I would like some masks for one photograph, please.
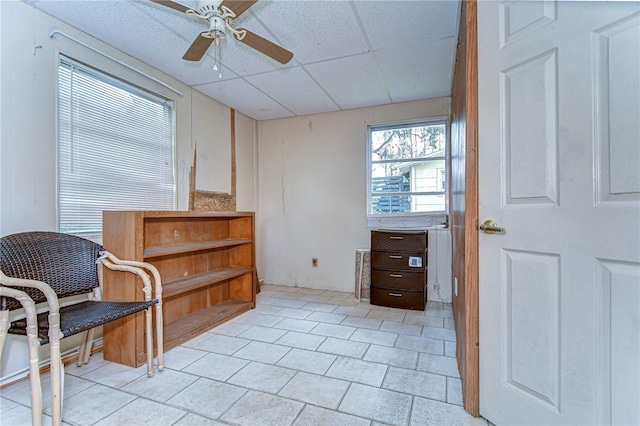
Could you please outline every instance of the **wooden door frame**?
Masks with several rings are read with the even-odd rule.
[[[452,279],[457,280],[457,290],[454,282],[453,304],[457,343],[456,356],[462,384],[463,404],[466,411],[475,416],[480,416],[479,397],[479,355],[478,236],[477,232],[478,214],[478,166],[477,161],[478,139],[478,104],[477,5],[476,0],[463,0],[460,18],[460,27],[452,92],[452,131],[451,198],[452,250],[453,257],[452,268]]]

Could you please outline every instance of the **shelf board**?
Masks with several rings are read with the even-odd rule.
[[[226,239],[222,240],[218,240],[195,242],[186,243],[163,246],[149,247],[144,249],[144,258],[147,259],[177,254],[208,250],[220,248],[229,247],[250,243],[253,241],[250,239]]]
[[[164,336],[165,350],[175,347],[209,330],[215,326],[221,324],[230,319],[253,308],[253,303],[251,302],[229,299],[216,305],[193,313],[180,319],[164,325]]]
[[[187,292],[228,280],[248,273],[252,273],[253,269],[249,267],[228,267],[222,269],[186,277],[171,281],[163,284],[163,298],[169,298],[173,296],[183,294]]]

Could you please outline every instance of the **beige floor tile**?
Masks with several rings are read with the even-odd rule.
[[[274,305],[266,304],[257,304],[256,307],[253,312],[270,315],[278,312],[278,311],[283,308]]]
[[[347,298],[333,297],[327,302],[330,304],[341,306],[346,306],[353,307],[357,306],[360,302],[354,298]]]
[[[62,415],[63,420],[79,425],[92,425],[134,400],[136,396],[99,384],[96,384],[80,393],[64,400]],[[47,414],[51,415],[51,408],[46,410]]]
[[[373,330],[358,328],[353,334],[350,338],[350,340],[393,347],[398,337],[398,334],[388,332]]]
[[[438,327],[443,327],[444,323],[444,319],[442,317],[430,316],[426,316],[422,314],[407,313],[404,319],[404,323],[410,324],[414,324],[423,326]]]
[[[385,377],[382,387],[387,389],[418,396],[444,401],[446,400],[447,384],[445,376],[408,369],[394,367],[390,367]]]
[[[425,317],[426,316],[435,316],[445,318],[453,318],[453,314],[451,310],[427,308],[424,312]]]
[[[4,413],[11,409],[16,407],[20,405],[19,404],[4,397],[4,393],[2,393],[2,397],[0,397],[0,414]]]
[[[2,395],[6,398],[28,407],[31,407],[31,389],[29,380],[23,380],[4,389]],[[67,398],[79,393],[90,387],[95,385],[95,382],[87,380],[71,375],[65,375],[64,382],[64,390],[63,397]],[[41,387],[43,408],[51,407],[51,384],[50,375],[48,372],[41,375]]]
[[[201,378],[169,400],[168,403],[205,416],[213,418],[217,418],[226,411],[244,395],[247,393],[247,389],[209,379]]]
[[[482,418],[475,418],[467,413],[462,407],[419,397],[415,397],[411,413],[409,426],[433,426],[452,425],[487,426],[487,421]]]
[[[451,318],[444,318],[444,328],[455,330],[455,324],[453,319]]]
[[[342,322],[346,317],[346,315],[334,313],[317,312],[313,312],[312,314],[307,317],[307,320],[327,323],[334,324],[338,324]]]
[[[273,305],[282,307],[295,308],[301,308],[310,302],[298,300],[284,299],[278,299],[273,302]]]
[[[371,310],[367,316],[367,318],[379,319],[381,320],[392,321],[402,323],[406,315],[406,312],[400,312],[396,310],[383,311],[377,310]]]
[[[267,343],[254,341],[244,347],[234,354],[234,357],[271,364],[274,364],[280,360],[285,354],[291,350],[289,347]]]
[[[325,303],[327,302],[332,298],[327,296],[305,294],[300,300],[304,300],[310,302],[314,302]]]
[[[362,360],[385,364],[392,366],[414,369],[416,368],[418,357],[418,352],[409,350],[376,345],[371,345]]]
[[[242,323],[260,326],[268,327],[272,327],[276,324],[282,320],[282,317],[272,315],[262,314],[251,311],[235,318],[236,321]]]
[[[182,346],[174,348],[164,354],[164,367],[176,370],[181,370],[199,359],[207,355],[208,352]]]
[[[321,376],[303,372],[298,372],[277,395],[289,398],[318,406],[335,409],[343,398],[350,384],[349,382]]]
[[[282,330],[269,327],[262,327],[264,326],[255,325],[239,335],[238,337],[245,339],[261,341],[262,342],[273,343],[285,334],[286,334],[286,330]],[[281,321],[285,321],[288,319],[280,318]]]
[[[115,388],[119,388],[143,376],[147,377],[147,369],[146,365],[136,368],[130,367],[115,363],[109,363],[82,376],[83,379],[89,380]],[[153,380],[153,378],[148,379]]]
[[[286,318],[274,326],[274,328],[305,333],[309,332],[312,329],[320,323],[313,321],[300,319]]]
[[[321,323],[309,332],[312,334],[321,335],[323,336],[347,339],[356,331],[356,327],[350,327],[341,325],[337,325],[324,323]]]
[[[444,343],[445,352],[445,356],[454,357],[456,356],[456,342],[446,341]]]
[[[236,321],[229,321],[215,327],[208,331],[210,333],[224,335],[233,337],[237,336],[251,327],[253,325],[241,323]]]
[[[191,413],[184,416],[178,421],[173,426],[227,426],[227,423],[220,422],[216,420],[206,417]]]
[[[461,385],[461,379],[452,377],[447,377],[447,397],[446,401],[451,404],[462,405],[463,401]]]
[[[417,336],[421,336],[422,332],[422,326],[415,324],[400,323],[384,320],[378,331],[385,331],[400,334]]]
[[[172,425],[187,413],[185,411],[156,402],[147,400],[143,398],[138,398],[97,423],[96,426],[127,425],[153,425],[155,426]]]
[[[162,402],[166,401],[184,389],[199,378],[194,375],[169,369],[165,369],[158,373],[150,380],[145,376],[138,379],[124,386],[121,390],[141,396],[145,398]]]
[[[304,295],[303,293],[293,292],[279,292],[273,296],[274,298],[283,299],[297,300],[301,300]]]
[[[347,340],[328,337],[317,349],[318,351],[338,355],[356,358],[362,358],[362,357],[369,347],[369,343],[357,342]]]
[[[9,409],[2,411],[2,415],[0,417],[1,424],[9,426],[26,426],[32,424],[32,414],[31,409],[20,404],[16,404]],[[43,414],[41,418],[42,420],[42,426],[52,426],[52,419],[49,415]],[[67,426],[70,424],[63,420],[61,424],[63,426]],[[1,402],[4,404],[5,400]]]
[[[374,330],[378,330],[381,325],[383,320],[381,319],[370,318],[366,317],[367,318],[352,316],[348,316],[342,321],[341,325],[363,328]],[[386,313],[388,311],[380,311]]]
[[[81,376],[110,363],[110,361],[104,360],[104,355],[102,351],[96,352],[91,355],[89,363],[78,367],[75,362],[65,365],[65,375]]]
[[[294,423],[294,426],[335,426],[339,425],[360,426],[367,426],[371,424],[370,420],[323,408],[310,405],[306,405]]]
[[[325,312],[333,312],[338,306],[339,305],[321,303],[315,302],[308,302],[301,308],[314,311]]]
[[[289,331],[274,343],[281,345],[303,349],[311,350],[315,350],[325,341],[326,337],[317,335],[312,335],[293,331]]]
[[[455,330],[448,329],[444,328],[424,326],[422,336],[424,337],[433,338],[451,341],[455,341],[456,339]]]
[[[358,317],[366,317],[372,309],[368,309],[359,307],[354,307],[340,306],[334,310],[333,313],[346,315]]]
[[[419,356],[417,368],[419,370],[454,377],[459,377],[457,363],[455,358],[438,355],[422,353]]]
[[[301,319],[305,319],[309,317],[313,314],[313,311],[295,308],[282,308],[274,315],[288,318]]]
[[[246,366],[249,362],[245,360],[220,354],[210,353],[209,354],[199,359],[182,370],[183,372],[193,374],[199,376],[206,377],[211,379],[224,381]]]
[[[354,293],[350,292],[345,292],[337,291],[327,290],[321,295],[333,298],[338,298],[347,299],[351,298],[355,299]]]
[[[430,353],[440,355],[444,354],[444,344],[442,340],[413,336],[399,335],[395,343],[394,347],[404,349],[412,350],[425,353]]]
[[[252,362],[227,380],[227,383],[233,384],[247,388],[274,394],[278,393],[292,378],[296,373],[295,371],[285,368],[257,362]]]
[[[401,393],[358,384],[352,384],[339,407],[339,411],[379,421],[384,423],[398,426],[407,424],[411,408],[412,396]]]
[[[280,366],[316,374],[324,374],[329,368],[336,358],[336,356],[334,355],[327,354],[295,348],[288,352],[281,360],[276,363]]]
[[[250,391],[227,411],[221,418],[222,420],[242,425],[279,426],[290,425],[296,418],[305,404],[265,393]]]
[[[208,352],[212,352],[225,355],[230,355],[236,352],[243,347],[250,343],[250,340],[241,338],[216,334],[210,333],[212,337],[199,344],[193,349],[203,350]]]
[[[383,364],[370,362],[344,357],[338,357],[326,373],[326,376],[340,379],[379,387],[381,385],[388,367]]]

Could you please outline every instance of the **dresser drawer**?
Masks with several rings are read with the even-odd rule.
[[[415,232],[403,231],[396,232],[388,231],[371,231],[371,250],[378,250],[398,252],[415,252],[420,253],[424,252],[427,246],[426,232],[422,231],[413,231]]]
[[[371,286],[393,288],[418,291],[424,291],[426,285],[424,272],[413,272],[389,270],[372,269],[371,274]]]
[[[370,300],[372,304],[403,309],[424,310],[425,306],[424,296],[424,292],[416,292],[401,290],[392,290],[388,289],[371,287],[370,292]]]
[[[387,252],[385,251],[373,251],[371,254],[371,265],[373,268],[388,269],[400,269],[407,270],[411,272],[423,272],[426,264],[424,252],[420,253]],[[414,266],[410,266],[410,256],[412,259],[412,264],[419,264],[419,267]]]

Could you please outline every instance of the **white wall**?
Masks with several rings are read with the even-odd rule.
[[[57,102],[56,83],[59,52],[174,100],[176,107],[176,169],[178,209],[186,210],[188,206],[189,176],[196,144],[198,148],[198,160],[196,188],[206,190],[230,192],[231,173],[230,160],[230,109],[164,74],[19,1],[0,1],[0,229],[0,236],[31,230],[57,230]],[[242,177],[238,186],[238,199],[243,208],[250,210],[253,206],[255,123],[252,119],[242,116],[236,122],[236,132],[242,136],[236,138],[237,175]],[[28,357],[25,339],[10,337],[3,357],[0,380],[27,368]],[[182,96],[78,44],[59,35],[49,38],[49,32],[58,29],[83,42],[159,79],[182,92]],[[78,346],[78,338],[63,339],[63,350]],[[46,347],[41,350],[41,359],[48,358]]]
[[[366,224],[366,125],[378,124],[446,115],[450,114],[450,98],[436,99],[330,113],[258,122],[259,191],[257,261],[258,273],[267,283],[353,292],[355,276],[355,249],[370,247],[370,231]],[[438,263],[447,262],[450,278],[450,247]],[[439,275],[442,287],[450,288],[450,279]],[[318,258],[318,268],[312,268],[311,258]],[[434,264],[430,255],[429,264]]]

